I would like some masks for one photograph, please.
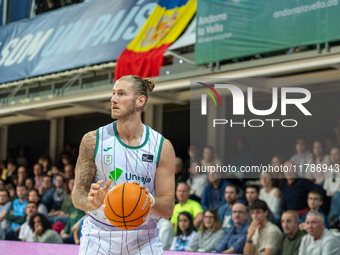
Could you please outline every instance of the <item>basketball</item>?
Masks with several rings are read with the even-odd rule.
[[[107,219],[109,220],[112,225],[118,228],[125,230],[129,230],[137,228],[145,222],[150,211],[150,200],[147,195],[144,189],[141,189],[139,185],[131,183],[121,183],[112,188],[107,194],[104,201],[104,207],[103,209]]]

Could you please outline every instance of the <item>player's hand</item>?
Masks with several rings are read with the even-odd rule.
[[[112,182],[112,181],[113,180],[109,179],[103,188],[100,188],[100,185],[104,183],[104,180],[96,182],[98,183],[93,183],[91,184],[91,188],[88,194],[88,201],[90,202],[94,209],[92,210],[95,210],[101,207],[104,201],[105,197]]]
[[[149,198],[151,203],[151,207],[153,207],[155,203],[155,199],[152,194],[151,194],[149,189],[145,189],[145,185],[143,184],[139,185],[139,183],[137,181],[133,181],[133,184],[135,184],[140,186],[140,188],[145,190],[146,193],[148,198]]]

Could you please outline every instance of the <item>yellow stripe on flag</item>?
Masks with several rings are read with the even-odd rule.
[[[146,52],[152,49],[160,47],[164,44],[168,44],[174,42],[182,32],[192,18],[196,11],[197,1],[195,0],[189,0],[187,4],[181,7],[177,7],[173,9],[168,10],[164,7],[157,5],[152,13],[149,17],[141,30],[137,36],[130,43],[127,47],[127,49],[136,52]]]

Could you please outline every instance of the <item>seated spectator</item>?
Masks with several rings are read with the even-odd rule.
[[[13,183],[13,180],[12,175],[16,172],[17,166],[17,164],[15,160],[10,158],[9,160],[8,158],[7,165],[7,171],[4,179],[3,179],[5,182],[5,184]]]
[[[306,178],[307,178],[313,182],[318,185],[323,186],[324,181],[326,176],[326,171],[317,171],[317,168],[324,169],[326,165],[328,170],[331,164],[330,156],[325,154],[324,151],[324,147],[321,141],[315,141],[313,144],[313,151],[312,156],[307,162],[307,164],[310,164],[308,170],[306,174]],[[314,168],[314,171],[311,170]]]
[[[246,199],[249,207],[255,201],[259,199],[259,192],[260,190],[258,186],[254,185],[248,185],[246,189]],[[275,223],[275,218],[273,214],[269,208],[268,207],[268,211],[267,220],[273,223]],[[247,222],[249,225],[252,221],[251,215],[249,215],[248,218]]]
[[[242,254],[248,231],[249,224],[246,223],[248,215],[247,207],[242,203],[237,202],[233,205],[232,210],[232,220],[234,224],[233,228],[228,231],[223,240],[216,250],[217,253],[226,253],[228,254],[233,253]]]
[[[198,202],[200,202],[204,189],[209,183],[207,173],[203,173],[195,170],[196,167],[200,167],[200,163],[198,161],[194,161],[191,164],[190,169],[191,177],[187,180],[187,184],[190,186],[190,196],[189,198]]]
[[[282,202],[281,211],[291,210],[295,210],[301,216],[305,216],[309,210],[307,202],[308,194],[311,191],[317,190],[325,197],[325,191],[320,186],[315,184],[309,180],[302,178],[298,178],[297,171],[295,172],[293,163],[289,161],[284,162],[284,166],[292,170],[284,172],[287,182],[284,187],[282,191]]]
[[[208,177],[209,183],[204,189],[203,194],[201,200],[201,205],[203,210],[205,210],[209,208],[214,208],[212,209],[218,210],[220,206],[221,206],[226,203],[225,202],[224,194],[226,186],[230,184],[231,183],[223,179],[221,179],[220,173],[212,172],[214,173],[208,173]]]
[[[17,171],[18,179],[18,183],[20,184],[24,184],[25,186],[25,182],[28,177],[27,168],[24,166],[19,166]]]
[[[275,225],[267,220],[268,210],[268,206],[264,201],[260,200],[256,200],[251,204],[249,208],[251,213],[252,221],[248,229],[246,244],[245,245],[243,251],[244,254],[254,254],[265,255],[269,254],[276,245],[276,243],[281,233],[280,229]]]
[[[42,165],[39,164],[35,164],[33,167],[34,176],[35,184],[34,188],[38,190],[40,189],[43,183],[43,178]]]
[[[217,210],[213,209],[207,209],[204,213],[202,226],[202,230],[197,233],[192,239],[189,244],[188,251],[199,252],[213,252],[221,242],[224,238],[225,232],[221,227],[221,222]]]
[[[59,211],[55,211],[48,216],[49,221],[53,224],[59,221],[66,225],[68,218],[68,213],[71,208],[73,205],[73,203],[71,197],[71,193],[73,189],[74,183],[74,179],[69,179],[66,184],[66,194],[62,203]]]
[[[20,184],[16,187],[16,191],[18,198],[19,199],[14,200],[11,206],[7,212],[6,216],[5,216],[7,220],[12,222],[11,231],[6,233],[6,240],[18,240],[18,236],[21,224],[22,224],[26,221],[25,213],[27,202],[27,189],[25,185],[21,184]]]
[[[268,173],[262,173],[260,176],[261,185],[264,187],[260,189],[259,198],[260,199],[266,202],[269,208],[273,214],[275,218],[276,221],[278,221],[280,217],[280,213],[281,199],[282,195],[280,190],[277,188],[273,186],[274,179],[273,181],[271,173],[267,172]]]
[[[29,163],[27,158],[26,155],[26,149],[25,147],[21,147],[19,150],[19,157],[16,158],[16,163],[17,161],[18,166],[23,166],[28,167]]]
[[[231,160],[230,165],[232,166],[236,166],[236,173],[234,173],[237,177],[241,179],[244,177],[242,172],[240,172],[241,165],[242,166],[251,166],[256,165],[255,158],[251,151],[250,150],[248,142],[245,138],[241,137],[237,139],[235,149],[235,154]],[[249,177],[249,172],[248,175]]]
[[[29,224],[34,234],[33,238],[33,242],[46,243],[57,243],[61,244],[63,243],[61,238],[58,233],[54,230],[52,229],[51,224],[48,220],[43,214],[37,213],[33,215],[32,215],[30,219]]]
[[[281,221],[281,225],[284,233],[282,233],[277,242],[275,247],[270,253],[270,255],[299,255],[299,249],[302,237],[306,234],[299,229],[299,217],[296,212],[292,210],[288,210],[282,214]]]
[[[44,176],[43,179],[43,183],[39,189],[39,195],[41,195],[41,201],[47,208],[49,212],[52,209],[53,205],[53,196],[55,191],[55,187],[53,187],[52,178],[51,176]]]
[[[169,220],[162,218],[161,217],[158,221],[158,224],[160,228],[160,237],[162,245],[162,249],[165,250],[169,250],[171,245],[172,240],[174,236],[174,232],[173,227]]]
[[[0,189],[0,225],[1,225],[3,230],[10,230],[11,228],[11,222],[5,219],[5,217],[7,213],[11,207],[12,203],[10,200],[9,193],[6,189]]]
[[[84,211],[76,208],[72,205],[72,206],[68,213],[69,213],[69,215],[65,228],[61,233],[61,238],[62,236],[63,243],[73,244],[75,243],[73,235],[73,233],[71,230],[72,226],[81,218],[85,215]]]
[[[334,223],[335,223],[337,219],[340,219],[340,191],[335,191],[332,197],[330,208],[330,211],[328,216],[330,227],[334,227]]]
[[[222,224],[222,228],[224,229],[227,234],[229,232],[228,231],[234,227],[234,223],[232,219],[232,208],[234,204],[238,202],[242,203],[244,201],[240,200],[239,201],[240,193],[239,187],[234,184],[230,184],[226,186],[225,191],[225,195],[224,193],[226,203],[219,208],[218,211]]]
[[[27,217],[26,218],[26,222],[21,225],[19,233],[19,238],[21,241],[28,242],[33,242],[33,238],[34,234],[32,230],[29,225],[29,221],[30,217],[36,213],[37,213],[37,205],[36,203],[32,201],[28,201],[25,212]]]
[[[216,165],[220,165],[221,167],[222,163],[221,161],[218,157],[215,152],[213,147],[211,146],[205,146],[203,150],[203,158],[200,163],[204,167],[202,168],[207,168],[208,166],[212,166],[216,167]]]
[[[53,200],[52,209],[49,213],[49,215],[53,214],[55,212],[60,210],[61,208],[61,206],[66,195],[66,191],[64,187],[64,180],[62,176],[61,175],[57,175],[55,178],[55,190],[53,194]]]
[[[273,171],[273,172],[270,173],[273,175],[273,186],[279,188],[281,191],[286,181],[284,175],[282,171]],[[282,166],[285,161],[283,156],[281,155],[276,155],[272,158],[271,163],[271,165],[274,169],[275,170],[275,166],[278,169]]]
[[[289,161],[293,162],[298,168],[299,170],[301,165],[302,172],[303,173],[299,172],[299,176],[304,177],[306,168],[305,164],[307,164],[308,160],[312,157],[312,153],[311,152],[307,150],[308,140],[305,136],[301,136],[296,139],[296,151],[297,153],[292,156]]]
[[[340,166],[340,148],[338,147],[334,147],[330,149],[330,154],[331,164],[330,169],[333,169],[333,171],[329,171],[326,174],[325,182],[324,183],[323,187],[326,191],[327,192],[327,196],[333,196],[333,195],[336,191],[340,191],[340,171],[335,171],[334,170],[336,170],[337,166]]]
[[[50,157],[48,156],[42,156],[39,160],[39,164],[41,164],[42,165],[43,175],[47,175],[47,174],[51,169],[52,165],[52,161]]]
[[[28,201],[32,201],[36,203],[38,207],[37,208],[37,212],[38,212],[47,216],[48,212],[47,207],[42,203],[41,202],[41,198],[37,190],[33,189],[34,190],[29,191],[28,196]]]
[[[324,217],[323,215],[317,212],[313,212],[308,215],[306,220],[307,228],[307,234],[302,238],[299,251],[299,255],[307,255],[305,254],[312,255],[340,255],[339,242],[339,238],[334,236],[329,230],[325,228]]]
[[[1,178],[0,181],[0,189],[5,189],[5,183]]]
[[[191,167],[191,164],[196,161],[197,163],[198,161],[200,165],[200,161],[198,149],[196,145],[192,144],[188,147],[188,151],[189,159],[186,160],[184,164],[183,171],[184,174],[186,179],[190,178],[189,177],[189,171]]]
[[[193,219],[191,214],[187,212],[181,212],[178,217],[177,226],[177,233],[175,237],[173,238],[172,243],[170,249],[172,251],[184,251],[188,249],[188,246],[190,241],[196,234],[195,228],[193,224]]]
[[[75,174],[73,165],[70,164],[66,164],[64,168],[64,172],[63,173],[59,173],[67,180],[76,178],[75,177]]]
[[[16,188],[14,184],[13,183],[9,183],[5,185],[5,189],[9,192],[10,196],[10,201],[13,201],[19,197],[16,194]]]
[[[80,240],[82,236],[82,229],[84,221],[88,215],[88,213],[87,211],[83,211],[85,212],[85,215],[79,220],[78,221],[71,229],[73,233],[75,244],[79,245],[80,244]]]
[[[26,182],[24,183],[27,188],[28,192],[29,191],[33,190],[35,186],[35,182],[33,178],[28,178],[24,181]]]
[[[184,177],[183,170],[182,172],[183,166],[183,162],[181,158],[177,157],[176,156],[175,171],[175,185],[177,186],[179,183],[184,182],[186,181]]]
[[[4,181],[6,179],[7,169],[7,164],[6,160],[2,160],[0,163],[0,179]]]
[[[49,11],[54,10],[61,7],[60,2],[59,2],[56,0],[46,0],[46,4],[45,4],[43,12],[45,12]]]
[[[173,212],[173,214],[170,220],[171,224],[173,225],[175,234],[177,233],[177,223],[178,217],[181,212],[185,211],[191,214],[193,218],[194,222],[194,226],[196,229],[201,225],[203,218],[203,211],[201,205],[197,202],[193,200],[189,199],[189,195],[190,187],[185,183],[179,183],[176,189],[176,196],[179,202],[175,205]]]
[[[307,231],[307,225],[305,221],[305,220],[308,215],[309,213],[314,212],[318,212],[324,215],[324,220],[326,228],[329,229],[329,224],[328,219],[325,214],[321,211],[320,212],[320,208],[323,203],[323,197],[321,193],[317,191],[312,191],[308,193],[308,199],[307,201],[309,209],[310,209],[306,216],[306,217],[302,217],[301,216],[299,228],[302,231]]]

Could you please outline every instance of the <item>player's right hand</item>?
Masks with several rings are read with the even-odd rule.
[[[100,188],[100,185],[104,183],[104,180],[96,182],[98,183],[93,183],[91,184],[91,188],[88,194],[88,201],[90,202],[94,209],[92,210],[95,210],[101,207],[104,201],[105,197],[112,182],[112,181],[113,180],[109,179],[103,188]]]

